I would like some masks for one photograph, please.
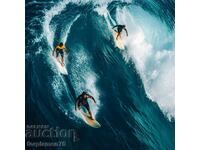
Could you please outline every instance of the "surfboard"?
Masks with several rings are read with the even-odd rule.
[[[58,61],[54,55],[53,57],[54,61],[57,67],[57,68],[61,74],[68,75],[68,72],[65,66],[66,65],[62,66],[61,63],[61,61]]]
[[[120,36],[119,35],[118,39],[116,39],[117,35],[116,31],[115,33],[114,31],[114,38],[116,46],[120,49],[124,50],[125,48],[125,47],[122,40]]]
[[[89,114],[85,112],[81,109],[77,111],[80,113],[80,114],[84,122],[90,126],[94,128],[100,128],[101,127],[100,123],[96,120],[94,119],[92,120]]]

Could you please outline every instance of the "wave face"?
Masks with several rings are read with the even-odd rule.
[[[68,141],[68,144],[63,149],[73,149],[92,150],[96,149],[135,150],[161,150],[171,150],[175,149],[175,138],[174,75],[174,0],[161,0],[163,1],[151,0],[146,1],[140,0],[133,1],[129,0],[114,1],[110,0],[47,0],[43,1],[31,0],[26,0],[26,52],[25,56],[26,62],[26,124],[48,124],[52,126],[57,126],[68,129],[76,129],[81,138],[78,142]],[[97,102],[97,106],[90,103],[92,111],[102,127],[98,129],[94,129],[86,125],[75,111],[74,108],[75,99],[82,91],[86,91],[95,97]],[[67,68],[69,75],[65,77],[59,73],[52,59],[51,54],[53,47],[60,41],[64,42],[69,47],[70,52],[66,60]],[[118,49],[115,45],[111,28],[116,24],[126,24],[129,34],[128,38],[122,34],[125,50]],[[49,147],[46,149],[62,149]]]

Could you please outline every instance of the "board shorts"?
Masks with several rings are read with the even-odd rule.
[[[64,51],[62,50],[56,50],[56,57],[60,56],[59,55],[59,53],[61,57],[64,57]]]
[[[89,111],[90,110],[88,102],[83,104],[82,102],[82,106],[83,106]]]

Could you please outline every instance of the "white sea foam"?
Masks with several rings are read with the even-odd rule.
[[[43,36],[45,36],[49,45],[51,48],[48,54],[49,54],[50,58],[49,56],[48,61],[50,62],[52,70],[54,70],[55,73],[57,73],[57,76],[53,78],[52,85],[58,98],[62,95],[61,94],[60,92],[63,88],[66,89],[67,89],[67,87],[64,80],[57,69],[56,70],[56,65],[55,65],[51,56],[52,56],[52,54],[51,52],[53,48],[53,43],[55,31],[55,29],[54,27],[50,25],[51,21],[53,18],[55,16],[61,13],[61,12],[66,6],[70,1],[68,0],[64,0],[58,3],[49,10],[45,12],[45,14],[43,26]],[[67,32],[63,33],[61,39],[66,41],[63,42],[66,42],[67,36],[69,32],[71,27],[76,20],[77,20],[79,16],[80,15],[76,16],[74,20],[73,19],[66,27]],[[68,59],[65,59],[65,63],[67,63]]]
[[[84,49],[80,44],[78,47],[77,45],[76,51],[73,55],[73,56],[72,60],[73,64],[71,64],[71,81],[75,90],[77,96],[81,94],[84,91],[88,92],[88,93],[94,97],[97,103],[97,105],[94,105],[93,100],[89,101],[90,106],[94,116],[96,116],[97,113],[99,108],[100,103],[99,96],[99,92],[96,86],[96,82],[98,78],[98,77],[93,71],[91,67],[91,61],[88,54],[84,51]],[[78,113],[74,112],[76,115],[80,117],[80,116]]]
[[[63,88],[63,84],[61,78],[60,78],[56,76],[54,76],[52,82],[52,84],[51,84],[53,88],[55,95],[58,101],[59,99],[60,101],[61,95],[62,97]]]
[[[104,5],[97,7],[93,10],[95,11],[101,16],[107,16],[108,14],[107,5]]]
[[[131,14],[129,9],[124,8],[123,10],[118,9],[117,14],[117,22],[120,24],[125,24],[127,28],[129,33],[128,37],[123,36],[123,41],[127,49],[127,52],[123,51],[124,58],[128,61],[133,60],[140,75],[143,81],[144,86],[147,94],[149,98],[157,103],[163,111],[168,117],[168,118],[175,117],[174,91],[175,89],[174,84],[174,76],[175,78],[174,71],[174,40],[173,38],[174,34],[169,32],[167,26],[143,10],[137,8],[137,10],[132,8],[133,11],[137,12],[137,14]]]

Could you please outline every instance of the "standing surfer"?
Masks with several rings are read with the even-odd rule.
[[[89,114],[91,119],[94,120],[94,119],[91,112],[88,101],[88,98],[91,98],[94,102],[96,105],[96,102],[94,98],[95,97],[93,97],[85,92],[84,91],[81,95],[80,94],[76,100],[75,109],[76,110],[77,110],[77,106],[80,111],[80,106],[84,106],[87,110]]]
[[[62,42],[58,44],[53,50],[52,55],[54,56],[55,51],[56,52],[56,56],[58,63],[59,61],[63,67],[64,65],[64,52],[68,53],[69,50],[65,47],[63,43]],[[59,53],[61,57],[61,63],[59,60],[58,55],[59,57]]]
[[[121,33],[123,29],[126,31],[126,35],[128,36],[128,33],[125,25],[116,25],[111,29],[114,29],[114,30],[117,34],[116,39],[117,41],[119,36],[121,39]],[[117,28],[117,30],[116,30],[113,28]]]

